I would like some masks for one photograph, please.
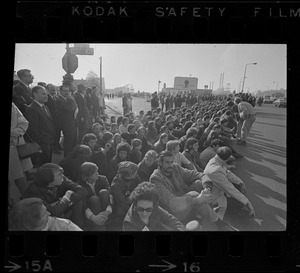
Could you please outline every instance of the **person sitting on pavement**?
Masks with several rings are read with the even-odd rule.
[[[224,196],[228,196],[232,199],[235,199],[238,207],[241,211],[241,213],[243,212],[249,217],[254,217],[255,213],[254,209],[252,205],[245,195],[246,191],[245,185],[242,180],[226,168],[226,162],[232,154],[231,149],[225,146],[219,148],[215,157],[212,158],[207,164],[203,172],[213,184],[213,188],[209,193],[216,198]],[[224,207],[226,211],[227,201],[225,205],[224,203],[222,213],[225,214]]]
[[[180,221],[167,211],[162,208],[158,205],[159,197],[158,193],[155,185],[149,182],[142,182],[133,190],[129,198],[132,203],[124,219],[123,224],[123,231],[164,231],[168,230],[179,231],[184,231],[185,227]]]
[[[153,145],[154,145],[154,144],[158,139],[158,133],[156,129],[155,124],[153,120],[152,120],[150,121],[149,121],[147,126],[145,136],[149,142]]]
[[[81,228],[84,226],[84,220],[82,211],[83,207],[83,201],[87,195],[87,190],[77,183],[70,180],[63,175],[64,171],[62,167],[53,163],[45,163],[37,171],[35,179],[28,187],[22,198],[29,198],[34,197],[42,199],[45,206],[52,216],[70,219],[73,222]]]
[[[79,177],[79,170],[81,165],[85,162],[90,160],[90,156],[92,155],[92,151],[90,147],[86,145],[80,144],[76,146],[75,146],[69,154],[64,158],[63,158],[59,164],[63,169],[64,171],[64,175],[68,178],[73,181],[77,181]]]
[[[209,160],[215,156],[217,151],[220,147],[224,146],[224,144],[221,140],[217,139],[213,139],[215,140],[212,140],[210,146],[208,147],[200,153],[200,165],[203,170],[204,170]],[[229,169],[233,169],[236,167],[235,164],[235,158],[236,157],[232,156],[226,161],[226,168]]]
[[[150,143],[147,139],[145,135],[146,134],[146,130],[144,126],[140,126],[137,131],[137,139],[138,137],[141,141],[142,139],[142,147],[141,151],[142,153],[142,157],[144,157],[144,156],[148,150],[152,149],[153,147],[152,143]]]
[[[256,113],[253,106],[248,102],[244,101],[242,101],[242,99],[238,97],[237,96],[233,102],[237,105],[240,119],[238,122],[237,129],[237,144],[246,144],[249,132],[252,126],[256,119]]]
[[[139,164],[142,160],[142,155],[141,151],[142,145],[142,141],[139,139],[136,138],[132,140],[131,150],[130,157],[130,161],[136,164]]]
[[[131,193],[141,181],[137,173],[139,167],[135,163],[128,161],[121,161],[118,166],[118,171],[111,184],[111,190],[113,197],[114,202],[112,220],[113,224],[112,225],[113,229],[118,230],[122,230],[123,221],[130,206],[132,202],[129,198]]]
[[[135,132],[135,128],[134,124],[129,124],[128,127],[128,132],[126,133],[122,133],[121,136],[130,146],[132,141],[132,140],[137,137],[137,133]]]
[[[97,165],[90,162],[86,162],[81,165],[80,170],[80,176],[81,178],[78,182],[82,187],[86,189],[88,193],[85,202],[85,217],[86,215],[84,230],[91,231],[106,231],[106,224],[112,211],[113,196],[110,192],[110,185],[105,175],[99,175]]]
[[[190,127],[192,128],[189,128],[184,136],[179,139],[180,145],[179,143],[180,147],[180,152],[183,152],[185,149],[185,144],[187,140],[188,139],[192,137],[195,138],[197,137],[198,131],[195,127]]]
[[[157,168],[157,162],[158,154],[153,150],[149,150],[146,154],[143,159],[138,165],[138,174],[141,180],[144,181],[149,181],[150,177],[155,169]]]
[[[159,136],[159,140],[153,145],[153,149],[159,154],[162,151],[166,149],[166,144],[168,141],[168,135],[167,133],[163,133]]]
[[[193,170],[183,169],[179,164],[174,163],[174,157],[172,153],[168,151],[163,151],[160,155],[158,162],[158,169],[154,170],[154,171],[150,178],[150,182],[156,185],[159,196],[159,205],[176,217],[180,221],[185,224],[196,219],[201,219],[201,223],[203,230],[225,230],[229,231],[233,230],[229,225],[220,219],[215,211],[211,207],[209,204],[213,201],[214,197],[203,193],[203,188],[201,180],[204,174]]]
[[[170,140],[172,141],[168,141],[166,145],[166,150],[171,152],[173,154],[174,158],[174,163],[176,163],[180,165],[182,167],[186,168],[190,170],[196,170],[196,168],[180,151],[180,145],[179,147],[180,142],[177,140]]]
[[[26,198],[17,202],[12,208],[9,212],[9,218],[8,216],[9,224],[9,230],[12,231],[81,231],[83,230],[71,221],[72,220],[50,216],[50,214],[43,203],[42,199],[38,198]]]
[[[119,143],[116,149],[116,154],[110,161],[109,166],[109,170],[107,173],[109,182],[111,183],[113,178],[114,178],[118,171],[118,164],[123,161],[130,161],[130,155],[131,149],[128,143],[124,142],[120,142],[122,143]]]
[[[200,163],[200,157],[198,151],[199,146],[197,138],[191,137],[190,138],[189,137],[185,143],[185,145],[184,152],[182,153],[194,166],[198,172],[203,172],[203,168],[201,168]]]

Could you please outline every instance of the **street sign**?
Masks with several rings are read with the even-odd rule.
[[[77,47],[85,48],[89,48],[90,47],[89,44],[81,43],[76,43],[75,42],[74,47],[78,48]]]
[[[70,52],[71,54],[80,55],[94,55],[94,50],[93,48],[85,47],[70,47],[69,50],[70,48]]]
[[[68,73],[74,73],[78,67],[78,58],[77,56],[73,54],[69,54],[69,58],[68,59],[67,54],[66,52],[62,59],[62,66],[64,70]]]

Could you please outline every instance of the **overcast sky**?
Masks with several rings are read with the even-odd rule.
[[[278,89],[282,88],[286,89],[286,45],[240,44],[89,44],[94,50],[94,55],[78,55],[79,65],[73,76],[77,80],[85,77],[91,70],[100,75],[100,56],[102,56],[102,75],[105,79],[105,88],[111,89],[128,84],[132,84],[135,91],[155,92],[158,88],[158,81],[161,81],[160,90],[164,82],[169,87],[173,87],[175,76],[188,76],[197,77],[199,90],[214,81],[213,90],[219,87],[221,73],[224,73],[224,88],[229,82],[232,90],[238,90],[243,77],[246,63],[257,63],[257,65],[248,65],[244,90],[252,92],[259,90],[275,89],[278,81]],[[62,78],[65,72],[62,67],[62,58],[66,51],[66,44],[16,44],[15,57],[15,71],[24,68],[30,69],[35,78],[34,82],[41,81],[58,85],[62,84]]]

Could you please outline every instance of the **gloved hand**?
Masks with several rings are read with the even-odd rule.
[[[104,225],[106,222],[108,218],[108,217],[104,215],[101,212],[97,215],[92,214],[90,218],[90,220],[96,224],[97,225]]]
[[[67,190],[64,196],[65,197],[66,197],[69,201],[71,196],[74,192],[72,190],[68,190],[68,192]]]

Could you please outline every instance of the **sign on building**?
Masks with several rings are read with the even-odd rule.
[[[174,89],[189,90],[196,90],[197,88],[198,82],[198,78],[194,77],[175,77],[174,80]]]

